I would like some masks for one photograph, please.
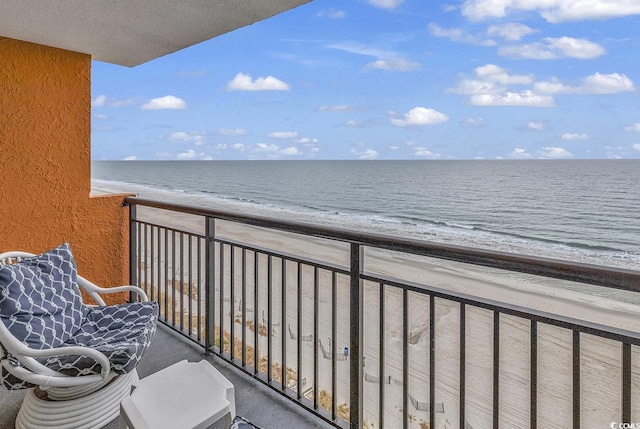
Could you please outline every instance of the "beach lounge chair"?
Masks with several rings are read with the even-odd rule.
[[[129,395],[132,383],[138,379],[136,366],[147,349],[155,333],[158,314],[157,302],[148,302],[145,292],[131,285],[104,289],[77,275],[76,266],[69,245],[65,244],[36,256],[25,252],[7,252],[0,254],[0,362],[2,383],[9,389],[28,388],[16,421],[16,428],[50,427],[63,428],[99,428],[118,417],[120,401]],[[100,294],[131,291],[138,301],[118,305],[106,306]],[[97,305],[85,305],[80,289],[93,299]]]

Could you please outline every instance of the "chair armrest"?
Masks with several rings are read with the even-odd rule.
[[[48,368],[34,358],[44,358],[74,355],[81,355],[92,359],[102,366],[100,375],[103,379],[107,377],[111,369],[109,361],[105,355],[93,349],[81,346],[60,347],[56,348],[37,350],[25,346],[17,353],[12,356],[17,359],[26,367],[35,372],[52,376],[68,377],[68,376]]]
[[[97,292],[104,294],[107,294],[121,292],[125,292],[127,291],[137,293],[140,297],[142,302],[148,301],[148,298],[145,292],[140,288],[136,286],[130,285],[125,285],[109,288],[98,288]]]
[[[79,286],[88,293],[91,297],[98,305],[102,306],[106,305],[100,294],[108,294],[122,292],[134,292],[139,296],[141,301],[146,302],[148,298],[145,292],[139,287],[131,285],[127,285],[108,288],[100,287],[86,279],[78,275],[77,281]]]

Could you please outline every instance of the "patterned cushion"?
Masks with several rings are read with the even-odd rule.
[[[0,319],[14,336],[31,348],[42,349],[57,347],[69,340],[81,326],[87,311],[78,288],[76,265],[70,250],[69,245],[66,243],[56,248],[33,257],[25,258],[20,262],[8,265],[0,265]]]
[[[102,307],[89,307],[86,319],[80,329],[62,346],[85,346],[101,352],[108,358],[111,364],[111,370],[120,374],[131,372],[136,366],[149,346],[155,333],[158,314],[158,306],[156,302],[136,302]],[[100,373],[102,367],[92,359],[82,356],[61,356],[41,361],[47,367],[72,376]]]

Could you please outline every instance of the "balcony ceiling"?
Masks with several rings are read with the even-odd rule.
[[[313,0],[4,0],[0,0],[0,35],[11,38],[93,55],[95,60],[132,67],[179,50],[264,19]]]

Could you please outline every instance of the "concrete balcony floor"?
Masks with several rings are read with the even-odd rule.
[[[257,381],[218,358],[211,356],[205,356],[202,348],[184,338],[163,325],[159,325],[157,333],[149,350],[138,366],[138,372],[141,379],[181,360],[196,361],[206,359],[216,367],[235,387],[235,393],[237,414],[248,419],[253,423],[265,429],[278,429],[286,426],[291,429],[322,428],[330,428],[331,426],[273,391],[268,387]],[[12,429],[25,391],[8,391],[5,387],[0,387],[0,429]],[[118,419],[107,425],[103,429],[118,429]],[[209,429],[221,429],[225,427],[222,420],[213,425]]]

